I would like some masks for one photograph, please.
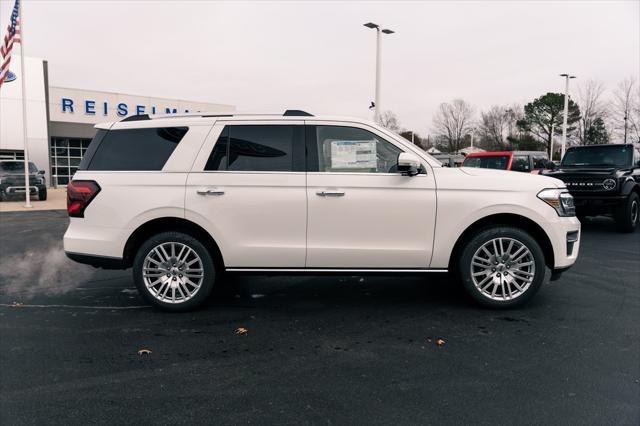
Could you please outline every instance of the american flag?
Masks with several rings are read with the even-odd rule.
[[[14,44],[20,43],[20,29],[19,6],[19,0],[16,0],[11,15],[9,24],[7,28],[7,34],[4,36],[2,44],[0,47],[0,55],[2,56],[0,68],[0,88],[9,72],[9,66],[11,59],[11,54]]]

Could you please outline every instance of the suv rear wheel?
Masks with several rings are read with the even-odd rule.
[[[207,248],[197,240],[189,235],[178,232],[165,232],[156,235],[147,240],[139,249],[134,260],[133,269],[134,280],[139,292],[149,303],[163,310],[177,312],[191,310],[204,303],[212,291],[215,281],[216,272],[213,259]]]
[[[540,246],[528,233],[520,229],[508,226],[496,226],[479,231],[471,238],[463,249],[459,262],[459,275],[466,290],[473,299],[483,306],[494,308],[507,308],[521,305],[529,300],[539,289],[543,282],[546,270],[544,255]]]
[[[619,231],[629,233],[634,231],[638,225],[640,218],[640,198],[636,192],[632,192],[629,196],[624,204],[617,208],[614,215],[616,224],[619,230]]]

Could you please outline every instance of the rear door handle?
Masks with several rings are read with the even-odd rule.
[[[341,191],[319,191],[315,193],[319,196],[328,197],[340,197],[345,195],[345,192]]]
[[[219,196],[224,195],[225,191],[219,190],[215,188],[200,188],[195,192],[200,195],[208,195]]]

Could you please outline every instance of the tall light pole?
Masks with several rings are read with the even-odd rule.
[[[568,111],[569,82],[570,79],[573,79],[577,77],[572,75],[566,74],[560,74],[560,76],[565,77],[565,85],[564,108],[563,121],[562,138],[561,155],[560,160],[564,157],[566,146],[567,129]]]
[[[379,118],[381,110],[380,107],[380,90],[381,68],[381,33],[388,34],[394,33],[394,31],[387,29],[381,29],[379,25],[371,22],[364,24],[364,26],[376,30],[376,68],[375,87],[374,106],[374,121],[379,122]]]

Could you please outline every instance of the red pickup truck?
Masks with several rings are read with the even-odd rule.
[[[538,174],[541,170],[549,168],[550,161],[546,152],[538,151],[505,151],[501,152],[481,152],[468,154],[463,161],[462,167],[473,167],[516,171]]]

